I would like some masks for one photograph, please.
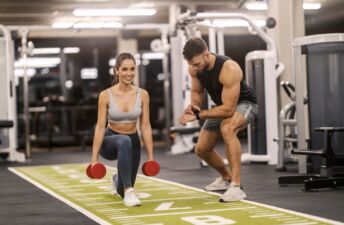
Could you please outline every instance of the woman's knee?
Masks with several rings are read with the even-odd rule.
[[[121,149],[126,148],[124,149],[130,148],[131,150],[132,146],[132,145],[130,137],[126,135],[118,135],[116,138],[116,144],[118,149]]]

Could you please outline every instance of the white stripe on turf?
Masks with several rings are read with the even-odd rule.
[[[276,213],[274,214],[267,214],[255,215],[249,216],[252,218],[268,217],[270,217],[283,216],[286,214]]]
[[[92,195],[107,194],[109,194],[109,192],[90,192],[86,193],[82,193],[70,194],[67,195],[71,196],[77,196]]]
[[[94,221],[100,224],[105,225],[111,225],[111,224],[104,220],[100,218],[94,214],[77,205],[65,198],[59,195],[30,178],[23,174],[19,172],[14,168],[8,168],[8,170],[22,178],[27,181],[31,183],[40,189],[44,191],[63,202],[82,213]]]
[[[310,225],[317,224],[317,222],[309,222],[305,223],[298,223],[286,224],[282,224],[285,225]]]
[[[88,184],[83,184],[79,185],[81,184],[73,185],[60,185],[57,187],[65,188],[69,188],[82,187],[97,186],[103,185],[99,183],[90,183]]]
[[[188,197],[172,198],[163,198],[157,199],[145,200],[141,199],[142,202],[153,202],[168,201],[179,200],[192,199],[209,198],[212,196],[199,196],[197,197]],[[101,205],[116,204],[123,203],[122,201],[118,202],[116,201],[112,201],[114,202],[103,202],[88,204],[86,204],[90,206],[93,205]]]
[[[320,217],[307,214],[290,210],[285,209],[269,205],[261,203],[259,203],[247,200],[240,200],[244,202],[245,202],[262,207],[268,208],[270,209],[277,210],[295,215],[304,217],[312,219],[321,221],[322,222],[329,223],[335,225],[343,225],[343,223],[338,221],[333,220]],[[212,195],[220,196],[222,195],[217,193],[211,192],[207,192],[201,189],[192,187],[185,185],[177,183],[171,181],[163,180],[158,178],[152,177],[147,177],[143,175],[139,174],[139,176],[147,178],[147,179],[159,181],[164,183],[176,185],[182,187],[200,192],[204,192],[208,193]]]
[[[159,216],[176,215],[192,214],[199,213],[217,212],[225,211],[242,210],[244,210],[252,208],[253,207],[240,207],[234,208],[235,207],[231,208],[227,208],[210,210],[204,210],[185,212],[161,213],[151,214],[137,215],[133,216],[135,215],[120,217],[114,217],[111,219],[122,218],[135,218],[152,217]]]

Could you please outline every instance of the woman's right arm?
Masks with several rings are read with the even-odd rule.
[[[92,155],[92,163],[97,163],[98,161],[98,157],[100,149],[103,139],[106,125],[106,121],[108,104],[108,95],[106,91],[102,91],[99,96],[98,105],[98,111],[97,122],[96,126],[93,140]]]

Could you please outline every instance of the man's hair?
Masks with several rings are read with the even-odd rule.
[[[186,60],[190,60],[195,56],[200,54],[209,49],[205,41],[201,38],[196,37],[188,40],[184,46],[183,51],[183,55]]]

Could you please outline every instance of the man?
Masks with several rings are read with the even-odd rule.
[[[191,77],[192,84],[191,91],[191,104],[185,109],[184,113],[179,120],[181,124],[185,126],[187,122],[205,119],[195,150],[196,154],[202,159],[211,167],[215,169],[221,176],[212,183],[205,187],[206,191],[226,190],[220,199],[220,202],[228,202],[241,200],[247,197],[240,184],[241,146],[240,142],[237,136],[238,131],[246,126],[249,122],[253,120],[258,111],[255,91],[247,86],[243,79],[243,75],[239,65],[228,57],[210,53],[204,40],[200,38],[192,38],[184,45],[183,54],[189,65],[189,73]],[[225,146],[227,158],[230,166],[230,171],[225,165],[222,158],[214,148],[218,139],[222,136]],[[204,89],[206,90],[216,105],[216,106],[210,109],[201,109],[203,103]]]

